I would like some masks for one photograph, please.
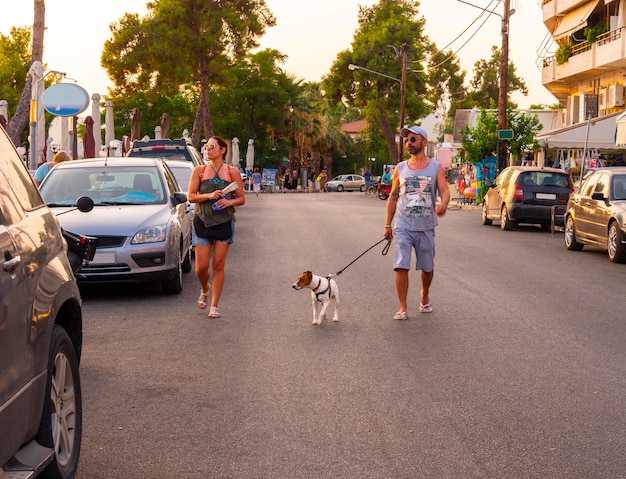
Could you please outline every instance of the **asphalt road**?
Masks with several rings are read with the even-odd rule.
[[[293,291],[290,286],[304,269],[323,275],[337,272],[382,237],[385,202],[356,193],[308,194],[275,194],[250,195],[237,213],[236,236],[228,258],[226,286],[220,304],[221,319],[211,320],[195,306],[199,288],[194,273],[186,274],[183,294],[169,297],[153,287],[99,287],[84,290],[84,349],[81,367],[84,407],[84,427],[79,479],[114,478],[626,478],[626,338],[624,281],[625,265],[612,265],[601,250],[570,252],[564,249],[561,232],[553,236],[532,226],[505,233],[496,226],[481,226],[479,211],[450,210],[438,226],[435,278],[431,293],[433,314],[419,314],[419,274],[412,271],[408,321],[391,320],[397,308],[391,254],[383,256],[381,243],[337,277],[341,295],[340,322],[313,326],[309,291]]]

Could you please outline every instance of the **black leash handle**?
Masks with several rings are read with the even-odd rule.
[[[387,242],[382,251],[382,255],[386,255],[388,253],[391,243],[391,241],[386,238],[382,239],[371,246],[358,256],[355,259],[342,269],[333,275],[329,275],[328,278],[339,275],[346,269],[354,263],[360,258],[372,249],[377,246],[384,241],[388,241]]]

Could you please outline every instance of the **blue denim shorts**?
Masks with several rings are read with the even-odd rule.
[[[415,269],[430,272],[434,270],[435,242],[435,229],[426,231],[407,231],[402,229],[398,229],[393,231],[394,242],[395,246],[394,270],[402,269],[411,270],[412,251],[415,251],[417,260]]]
[[[199,237],[195,233],[195,229],[192,222],[192,246],[205,245],[210,246],[216,242],[231,244],[233,243],[233,239],[235,230],[235,220],[231,221],[232,229],[232,233],[230,238],[226,240],[220,241],[214,241]]]

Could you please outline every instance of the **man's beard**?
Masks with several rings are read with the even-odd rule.
[[[421,144],[419,144],[413,143],[408,146],[408,150],[411,155],[413,155],[421,153],[423,150],[423,148]]]

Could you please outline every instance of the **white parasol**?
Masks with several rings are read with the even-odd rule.
[[[240,154],[239,149],[239,140],[236,136],[232,140],[232,145],[231,160],[230,164],[233,166],[239,166],[239,158]]]
[[[94,147],[96,157],[98,156],[102,146],[102,141],[101,128],[102,130],[101,118],[100,101],[101,97],[98,93],[94,93],[91,98],[92,100],[92,112],[91,116],[93,120],[93,125]]]
[[[107,100],[105,104],[105,142],[108,149],[110,147],[111,143],[115,138],[113,108],[114,104],[111,100]]]
[[[246,170],[252,171],[254,166],[254,141],[253,139],[249,139],[248,144],[246,155]]]

